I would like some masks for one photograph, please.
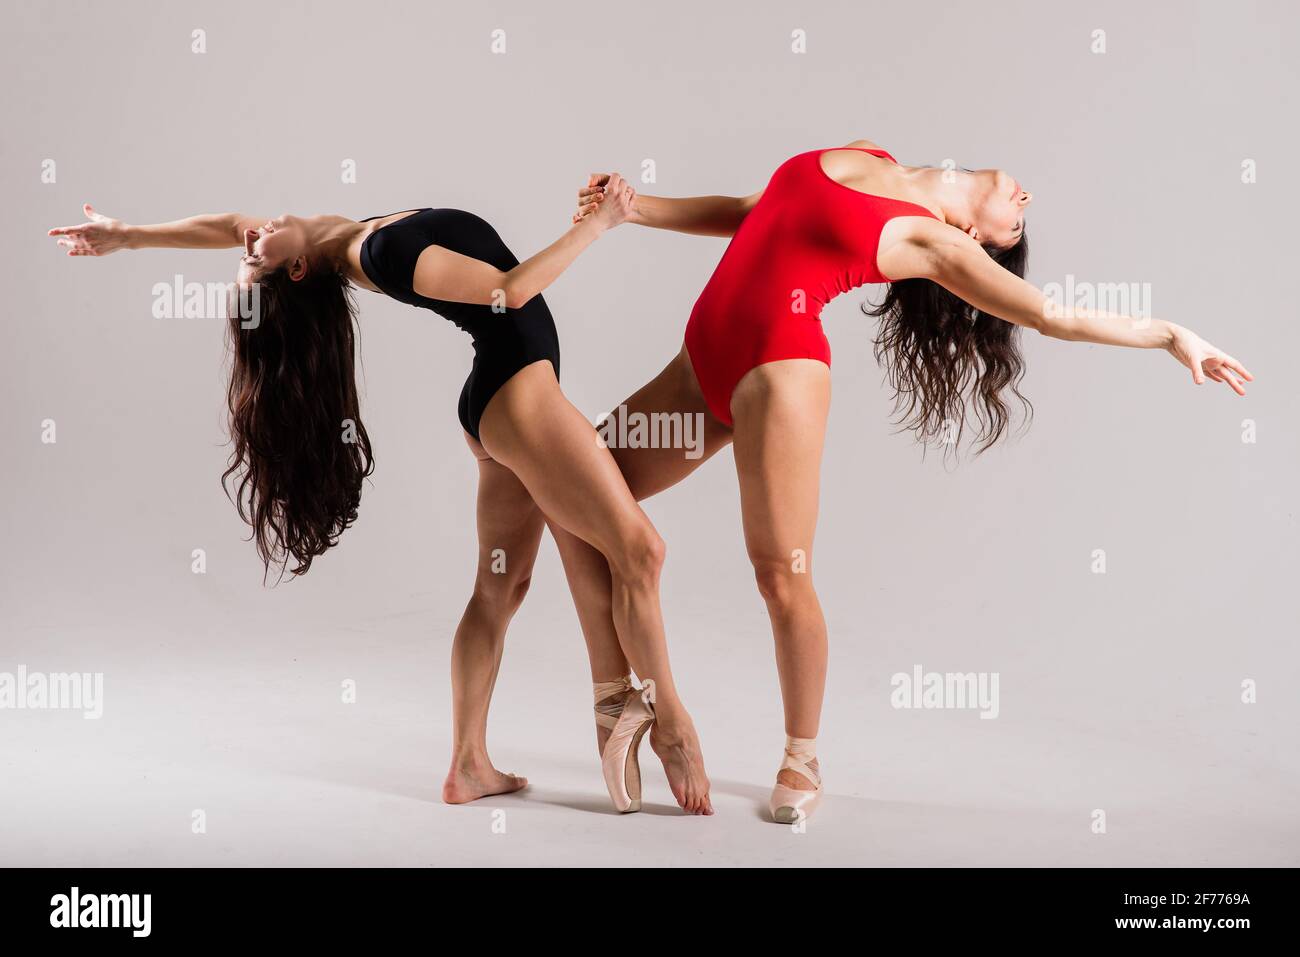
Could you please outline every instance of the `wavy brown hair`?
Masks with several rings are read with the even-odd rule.
[[[944,446],[955,453],[969,424],[974,430],[975,454],[985,451],[1007,432],[1013,414],[1007,396],[1016,398],[1024,411],[1026,426],[1032,418],[1032,406],[1018,389],[1025,368],[1019,345],[1020,327],[977,309],[936,283],[926,279],[905,279],[890,283],[885,299],[879,305],[863,304],[863,312],[880,319],[878,334],[874,340],[874,355],[884,369],[893,394],[896,426],[913,433],[925,446]],[[985,247],[990,257],[1015,275],[1023,279],[1028,259],[1028,240],[1023,236],[1015,246],[1001,248]]]
[[[355,306],[347,277],[327,264],[313,263],[306,276],[294,282],[283,267],[259,277],[256,321],[245,322],[232,302],[227,326],[233,358],[227,394],[233,450],[222,483],[251,532],[266,573],[274,564],[293,575],[306,574],[315,558],[337,543],[342,532],[356,520],[363,479],[374,470],[370,439],[360,419],[355,374]]]

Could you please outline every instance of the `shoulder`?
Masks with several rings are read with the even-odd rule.
[[[868,149],[879,150],[884,149],[874,142],[866,139],[858,139],[846,144],[844,148]]]
[[[949,268],[949,262],[972,251],[983,252],[978,244],[960,229],[930,217],[905,215],[891,218],[882,230],[877,258],[880,268],[888,275],[898,278],[935,278]]]

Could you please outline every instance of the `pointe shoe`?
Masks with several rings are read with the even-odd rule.
[[[822,792],[822,779],[816,763],[815,739],[802,739],[787,736],[784,756],[780,770],[791,770],[815,785],[815,790],[802,790],[788,787],[779,783],[774,786],[770,801],[770,810],[775,823],[790,824],[809,818],[820,803]]]
[[[641,740],[654,721],[654,682],[648,678],[641,689],[634,688],[629,676],[613,682],[600,682],[593,685],[596,724],[612,731],[602,750],[602,769],[608,791],[616,809],[621,813],[639,812],[641,805],[641,780],[637,753]]]

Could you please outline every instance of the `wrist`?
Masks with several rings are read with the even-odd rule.
[[[1161,320],[1159,330],[1160,339],[1159,344],[1161,348],[1168,349],[1174,344],[1177,332],[1181,329],[1176,324]]]
[[[638,194],[634,200],[627,222],[638,225],[647,225],[647,220],[644,209],[643,203],[644,197]]]
[[[595,216],[589,216],[575,225],[575,229],[581,231],[585,231],[590,240],[594,240],[606,231],[607,226]]]

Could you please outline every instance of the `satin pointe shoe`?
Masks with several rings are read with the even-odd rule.
[[[638,758],[638,749],[642,739],[654,722],[654,681],[646,679],[642,688],[634,688],[629,675],[616,681],[593,683],[595,719],[598,726],[609,729],[610,733],[601,754],[604,779],[615,808],[621,813],[639,812],[641,805],[641,779]]]
[[[784,756],[780,770],[794,771],[816,787],[812,790],[802,790],[788,787],[778,783],[774,786],[770,801],[770,810],[775,823],[790,824],[809,818],[820,803],[822,792],[822,781],[816,756],[815,739],[796,738],[787,736]]]

